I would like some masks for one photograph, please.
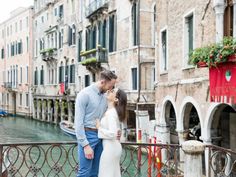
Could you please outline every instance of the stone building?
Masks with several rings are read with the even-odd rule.
[[[191,0],[187,1],[163,0],[158,0],[156,5],[157,9],[157,29],[158,37],[156,51],[157,55],[156,60],[157,79],[156,90],[156,110],[157,124],[156,133],[159,139],[164,143],[181,143],[189,139],[197,139],[207,144],[210,143],[231,149],[236,150],[235,142],[236,136],[235,128],[236,122],[236,116],[233,104],[220,102],[210,102],[209,83],[209,68],[198,68],[188,64],[189,53],[192,49],[220,41],[226,36],[235,36],[235,1],[230,1],[218,0],[210,1],[201,0],[197,1]]]
[[[154,90],[155,70],[154,66],[155,58],[156,20],[155,16],[156,10],[155,1],[149,0],[132,1],[124,0],[118,1],[114,0],[87,1],[80,1],[79,7],[78,36],[79,61],[81,61],[78,66],[78,76],[80,87],[86,86],[97,79],[99,71],[103,68],[107,68],[115,72],[119,76],[117,86],[125,90],[128,95],[128,111],[127,128],[135,132],[135,128],[141,128],[147,131],[149,120],[155,120],[154,112],[155,102]],[[86,69],[85,72],[79,72],[83,69]],[[141,112],[143,110],[148,111],[149,112]]]
[[[33,67],[34,77],[33,89],[34,107],[33,117],[40,120],[58,123],[62,120],[68,120],[73,122],[74,108],[74,102],[76,93],[75,78],[75,67],[77,62],[76,53],[76,36],[77,17],[78,19],[77,10],[77,5],[78,1],[72,0],[67,1],[63,0],[35,0],[34,3],[33,42],[34,46]]]
[[[27,116],[32,116],[32,97],[31,90],[32,76],[31,72],[32,60],[31,61],[32,55],[32,28],[33,6],[28,8],[19,8],[13,11],[10,18],[0,24],[0,29],[1,33],[0,42],[1,53],[0,66],[1,70],[0,77],[0,107],[10,113],[15,114]]]

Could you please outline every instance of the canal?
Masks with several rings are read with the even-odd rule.
[[[72,141],[76,140],[75,137],[66,134],[61,130],[59,126],[51,123],[42,122],[32,119],[21,117],[0,117],[0,143],[12,143],[33,142],[45,142],[66,141]]]

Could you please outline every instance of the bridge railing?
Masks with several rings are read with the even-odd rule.
[[[21,177],[36,176],[66,176],[64,177],[76,176],[79,164],[78,165],[77,150],[77,142],[44,142],[40,143],[36,143],[28,143],[6,144],[0,144],[0,166],[0,177],[10,176],[14,177],[23,176]],[[180,145],[148,144],[129,143],[122,143],[123,149],[121,160],[121,167],[122,177],[134,176],[161,177],[162,175],[172,177],[176,176],[180,177],[184,175],[181,170],[181,166],[179,158]]]

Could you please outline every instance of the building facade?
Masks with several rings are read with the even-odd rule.
[[[193,66],[188,63],[190,53],[193,49],[217,42],[221,41],[224,36],[235,36],[235,10],[235,1],[226,1],[222,0],[206,1],[202,0],[198,1],[171,1],[159,0],[157,3],[157,20],[158,42],[156,49],[157,54],[156,61],[157,78],[156,91],[156,108],[157,126],[156,133],[159,139],[164,143],[179,143],[191,139],[196,139],[202,141],[207,144],[211,143],[217,145],[234,150],[236,150],[235,143],[236,133],[234,128],[236,124],[236,116],[233,104],[218,102],[210,102],[209,81],[209,68],[198,68]]]
[[[105,68],[114,71],[118,76],[118,80],[117,87],[124,89],[128,96],[128,100],[127,121],[125,127],[135,134],[136,127],[142,128],[147,132],[149,121],[155,119],[154,111],[155,105],[154,87],[155,77],[155,54],[156,32],[155,28],[156,24],[156,20],[155,16],[156,10],[155,1],[149,0],[132,1],[124,0],[119,1],[113,0],[103,0],[97,1],[79,1],[79,9],[78,38],[78,62],[78,82],[81,88],[88,85],[91,82],[96,81],[99,71]],[[135,136],[130,136],[130,140],[135,140]],[[85,70],[85,72],[79,72]]]
[[[34,3],[34,20],[33,24],[34,38],[34,54],[33,58],[34,86],[33,94],[34,102],[34,118],[44,121],[58,123],[63,120],[67,120],[73,122],[74,108],[74,103],[76,94],[75,77],[75,68],[77,61],[76,38],[77,14],[76,16],[77,8],[77,1],[73,0],[68,1],[60,0],[49,1],[35,0]]]
[[[17,114],[27,116],[32,116],[32,97],[31,90],[32,76],[31,72],[32,60],[32,29],[33,7],[27,8],[19,8],[15,10],[11,13],[11,17],[0,25],[1,33],[0,46],[1,44],[1,55],[0,66],[1,70],[0,83],[1,83],[0,88],[0,104],[2,108],[8,112],[13,114]]]

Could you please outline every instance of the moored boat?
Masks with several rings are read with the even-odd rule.
[[[62,130],[66,133],[71,135],[76,136],[75,131],[74,124],[72,122],[66,121],[62,121],[59,123],[61,130]]]
[[[1,109],[0,110],[0,116],[3,117],[7,116],[7,112]]]

